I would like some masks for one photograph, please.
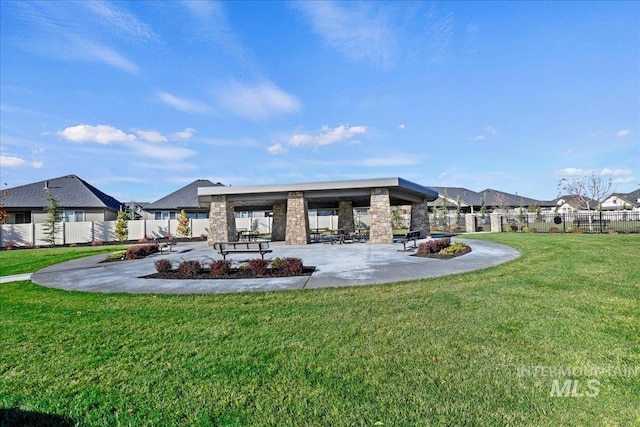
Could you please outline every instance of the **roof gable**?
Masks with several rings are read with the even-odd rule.
[[[150,210],[167,209],[174,210],[190,208],[191,209],[199,209],[200,207],[198,196],[198,188],[205,187],[224,186],[220,183],[214,183],[208,180],[199,179],[173,192],[162,198],[143,207],[144,210]]]
[[[116,199],[97,189],[75,175],[69,175],[7,189],[8,195],[4,200],[5,208],[29,208],[42,209],[49,205],[48,197],[49,193],[55,198],[58,205],[62,208],[107,208],[113,210],[119,210],[122,204]]]

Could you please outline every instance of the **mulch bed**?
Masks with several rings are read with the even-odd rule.
[[[203,270],[199,273],[195,275],[189,276],[182,275],[176,271],[165,273],[155,273],[141,277],[143,278],[158,279],[202,280],[213,279],[241,279],[264,278],[289,277],[304,276],[310,276],[315,271],[315,267],[311,266],[304,266],[302,274],[296,275],[288,275],[276,270],[268,270],[266,275],[260,276],[254,276],[250,270],[231,269],[230,274],[220,277],[214,276],[207,270]]]
[[[465,249],[455,254],[451,255],[443,254],[439,253],[435,253],[424,255],[412,254],[411,256],[421,257],[428,258],[441,259],[446,260],[458,257],[466,254],[471,252],[472,251],[471,247],[467,246]]]

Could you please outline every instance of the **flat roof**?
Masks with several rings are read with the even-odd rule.
[[[289,192],[303,191],[311,209],[336,207],[339,201],[352,201],[355,208],[369,206],[372,188],[388,188],[392,205],[410,204],[414,202],[431,201],[436,200],[438,196],[436,191],[399,177],[391,178],[382,178],[355,180],[295,183],[271,185],[198,187],[198,197],[200,206],[204,208],[209,206],[213,196],[227,195],[227,200],[234,202],[235,207],[243,207],[249,210],[271,209],[274,203],[286,202]]]

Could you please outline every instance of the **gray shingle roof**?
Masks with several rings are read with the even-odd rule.
[[[200,209],[198,198],[198,193],[197,189],[200,187],[222,186],[224,184],[218,183],[213,183],[208,180],[197,180],[160,199],[145,206],[143,209],[148,211],[151,210],[166,209],[170,210],[187,209]]]
[[[486,189],[478,193],[486,195],[486,202],[488,206],[494,206],[497,202],[496,197],[503,196],[511,207],[517,207],[521,204],[524,206],[529,206],[538,205],[542,207],[551,207],[555,206],[555,201],[550,201],[538,200],[514,194],[504,192],[492,189]]]
[[[49,191],[61,208],[107,208],[118,211],[123,203],[104,193],[86,182],[75,175],[69,175],[61,177],[37,182],[7,189],[8,195],[2,199],[6,208],[33,208],[37,209],[46,208],[49,204],[47,199]]]
[[[476,192],[465,188],[459,187],[442,187],[430,186],[428,187],[438,192],[439,195],[443,195],[446,193],[448,198],[452,200],[459,200],[463,203],[472,206],[480,206],[482,203],[482,195]]]

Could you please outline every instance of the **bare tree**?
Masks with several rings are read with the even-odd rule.
[[[602,202],[609,194],[612,184],[610,179],[605,179],[600,175],[593,173],[584,177],[564,178],[559,181],[558,187],[560,195],[565,194],[574,196],[579,205],[579,209],[590,211],[593,209],[599,209]]]
[[[507,195],[506,195],[502,193],[496,193],[493,197],[493,203],[495,204],[495,208],[500,210],[501,213],[507,213],[508,210],[510,206],[510,201]]]

